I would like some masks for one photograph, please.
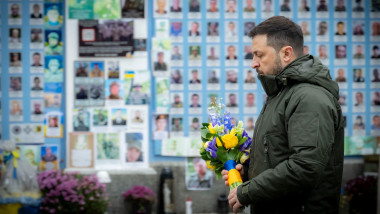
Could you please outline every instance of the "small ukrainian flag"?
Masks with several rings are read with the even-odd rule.
[[[124,75],[124,77],[125,79],[130,78],[134,78],[135,74],[135,72],[133,71],[126,71]]]

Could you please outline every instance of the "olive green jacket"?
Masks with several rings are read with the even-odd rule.
[[[278,75],[258,75],[260,80],[268,96],[267,100],[256,123],[255,133],[251,147],[250,164],[245,173],[247,181],[237,188],[237,195],[240,203],[244,205],[251,205],[251,212],[256,214],[287,213],[295,214],[300,213],[338,213],[344,153],[344,131],[342,111],[338,103],[339,93],[338,85],[332,79],[326,66],[322,65],[318,59],[310,55],[306,55],[297,59],[290,64]]]

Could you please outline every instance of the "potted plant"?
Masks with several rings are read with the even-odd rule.
[[[350,213],[357,214],[367,214],[376,213],[377,197],[377,177],[373,176],[360,176],[347,182],[344,188],[345,193],[348,197]]]
[[[156,200],[156,195],[153,191],[153,190],[148,187],[141,185],[137,185],[122,194],[124,201],[130,204],[130,209],[128,213],[133,213],[146,214],[151,213],[152,209],[152,205]]]
[[[43,195],[43,199],[40,206],[40,213],[81,213],[85,214],[89,213],[94,214],[103,214],[106,212],[108,203],[108,195],[106,192],[106,186],[98,181],[97,175],[89,175],[83,176],[76,173],[64,173],[60,171],[41,172],[38,177],[38,184]]]

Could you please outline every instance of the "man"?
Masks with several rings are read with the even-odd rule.
[[[248,70],[247,72],[247,76],[244,82],[245,83],[256,83],[256,80],[253,76],[252,70]]]
[[[115,117],[112,121],[112,125],[127,125],[127,123],[126,119],[124,119],[123,113],[121,109],[117,109],[116,112]]]
[[[374,97],[372,101],[372,105],[376,106],[380,106],[380,92],[378,91],[377,91],[373,93]]]
[[[346,45],[336,45],[335,48],[335,58],[338,59],[345,59],[346,57]]]
[[[198,0],[191,0],[190,6],[189,8],[189,12],[200,12],[200,5]]]
[[[238,105],[236,101],[236,94],[232,93],[230,93],[228,97],[229,97],[229,104],[228,102],[227,107],[238,107]]]
[[[180,0],[173,0],[172,5],[170,8],[170,11],[173,12],[181,12],[182,10],[182,8],[180,6]]]
[[[355,95],[355,99],[356,101],[354,105],[356,107],[363,107],[364,105],[364,96],[362,92],[356,92]]]
[[[319,46],[318,51],[319,54],[318,55],[319,59],[327,59],[327,49],[326,45],[323,45],[323,44]]]
[[[310,50],[308,45],[304,45],[303,50],[304,55],[309,54]]]
[[[41,19],[42,17],[42,13],[40,11],[40,5],[38,4],[34,4],[33,7],[33,12],[30,16],[30,18],[35,19]]]
[[[227,73],[227,78],[226,83],[231,84],[237,84],[238,82],[237,73],[233,70],[228,70]]]
[[[140,140],[137,136],[133,136],[135,137],[127,138],[127,147],[126,162],[139,162],[143,161],[141,144],[142,146],[141,138]]]
[[[47,19],[45,23],[45,28],[54,28],[56,29],[61,27],[62,23],[62,22],[60,19],[61,16],[59,10],[61,9],[55,5],[48,7],[46,15]]]
[[[45,152],[46,150],[46,154],[42,156],[42,160],[48,162],[52,162],[57,160],[57,158],[52,152],[51,147],[46,147]]]
[[[244,106],[249,107],[254,107],[255,105],[254,98],[254,94],[252,93],[248,93],[246,96],[246,105]]]
[[[230,191],[228,198],[230,206],[233,207],[234,212],[243,205],[251,205],[251,213],[259,214],[264,213],[299,213],[303,210],[307,213],[338,213],[343,165],[344,139],[343,116],[338,103],[339,91],[337,83],[331,79],[328,68],[322,64],[318,59],[310,55],[303,55],[303,37],[301,28],[295,23],[287,18],[280,16],[274,16],[261,23],[251,31],[249,35],[252,39],[252,47],[254,55],[251,66],[258,72],[258,76],[268,97],[256,124],[251,150],[249,167],[235,166],[243,174],[244,184]],[[228,179],[227,171],[223,169],[223,179]]]
[[[175,94],[174,97],[174,101],[171,106],[173,108],[183,108],[183,102],[181,100],[179,95],[177,94]]]
[[[236,13],[236,8],[235,10],[236,4],[236,0],[227,0],[227,8],[226,13]]]
[[[201,48],[198,46],[190,46],[190,53],[189,60],[199,60],[201,59],[200,54],[199,52],[201,51],[199,50],[200,51],[197,50]]]
[[[84,87],[84,86],[81,85],[78,92],[76,94],[76,99],[81,100],[83,100],[88,99],[88,95],[87,91]]]
[[[180,22],[173,22],[171,23],[170,36],[172,36],[177,37],[182,36],[182,23]]]
[[[217,0],[210,0],[210,5],[208,10],[206,11],[208,12],[215,13],[213,12],[218,12],[219,11],[217,7]]]
[[[145,93],[141,91],[142,87],[142,85],[138,83],[133,86],[134,90],[129,96],[128,99],[127,104],[141,105],[148,104],[149,102],[149,98],[148,94]]]
[[[365,79],[362,75],[362,69],[358,68],[359,69],[354,69],[354,77],[353,81],[357,83],[364,83],[365,81]]]
[[[103,72],[99,67],[98,63],[94,63],[94,67],[90,73],[90,77],[103,77]]]
[[[236,30],[235,27],[235,23],[231,21],[228,23],[228,29],[226,31],[226,35],[224,36],[228,37],[232,37],[237,36]]]
[[[190,128],[190,132],[198,132],[200,129],[199,119],[196,117],[195,116],[192,120],[192,122]]]
[[[164,52],[158,52],[157,57],[158,57],[158,61],[154,63],[154,70],[157,71],[167,71],[168,67],[167,65],[164,61]]]
[[[299,12],[309,12],[310,10],[310,8],[307,4],[307,0],[302,0],[301,5],[299,8]]]
[[[342,68],[339,68],[337,72],[338,74],[336,78],[336,82],[345,82],[347,81],[345,76],[344,71]]]
[[[304,36],[309,36],[310,35],[310,31],[308,29],[308,22],[306,21],[302,21],[301,25],[302,31]]]
[[[31,66],[34,67],[38,67],[42,66],[41,61],[41,54],[37,52],[35,52],[34,54],[33,52],[32,59],[33,62]]]
[[[12,67],[20,67],[22,66],[21,59],[21,53],[17,52],[14,52],[10,53],[10,62],[9,66]]]
[[[121,99],[121,97],[119,95],[119,84],[116,82],[112,82],[110,85],[110,96],[109,94],[108,99]]]
[[[19,28],[14,28],[10,29],[10,31],[11,35],[9,39],[9,43],[10,43],[14,44],[21,43],[21,29]]]
[[[181,125],[182,119],[183,118],[179,118],[177,117],[172,119],[172,124],[171,131],[176,132],[182,132],[183,130],[182,123]]]
[[[191,99],[191,103],[190,108],[200,108],[201,106],[199,103],[199,95],[197,94],[192,94]]]
[[[179,50],[178,46],[174,46],[173,49],[173,54],[171,56],[171,60],[182,60],[182,56],[179,52]]]
[[[356,51],[353,57],[353,59],[364,59],[365,56],[364,55],[362,52],[362,46],[360,45],[356,45]]]
[[[41,43],[43,39],[42,38],[42,29],[34,28],[32,29],[31,30],[31,43]]]
[[[371,130],[380,130],[380,116],[378,115],[374,115],[372,121],[373,119],[373,124],[371,126]]]
[[[21,16],[19,12],[20,10],[20,4],[17,4],[15,3],[11,5],[11,14],[10,12],[9,18],[14,19],[21,18]]]
[[[337,5],[335,7],[335,11],[338,12],[345,12],[346,10],[346,6],[344,4],[344,0],[337,0]]]
[[[264,0],[264,10],[261,12],[267,13],[272,12],[272,0]]]
[[[208,83],[211,84],[217,84],[219,83],[219,79],[216,74],[216,71],[215,70],[211,70],[211,74],[208,80]]]
[[[246,3],[246,7],[244,8],[244,12],[255,12],[255,8],[253,6],[253,1],[251,0],[247,0]]]
[[[134,123],[143,123],[144,121],[141,117],[141,112],[138,110],[136,110],[135,113],[135,115],[132,121]]]
[[[155,11],[157,14],[161,14],[162,15],[167,13],[166,9],[165,11],[166,4],[166,0],[157,0],[156,2],[157,6],[157,10]]]
[[[236,50],[235,46],[231,45],[229,46],[228,46],[227,50],[227,54],[226,59],[229,60],[237,60],[237,56],[235,54]]]
[[[291,0],[284,0],[284,2],[281,6],[280,11],[285,12],[290,12],[291,10],[289,5],[290,1]]]
[[[342,36],[347,34],[344,32],[344,22],[340,21],[337,23],[337,33],[336,31],[335,35]]]
[[[206,58],[209,60],[216,60],[220,58],[216,55],[215,51],[215,47],[213,46],[211,46],[210,49],[210,55]]]
[[[34,76],[33,82],[34,84],[32,88],[30,89],[33,91],[40,91],[44,89],[40,86],[41,79],[40,81],[40,79],[37,75],[35,78]]]
[[[192,21],[191,28],[189,31],[189,36],[194,37],[200,36],[199,27],[199,23],[194,21],[193,23]]]
[[[211,179],[212,181],[211,173],[207,168],[206,162],[202,159],[198,157],[196,158],[194,158],[193,161],[194,168],[196,172],[194,174],[190,175],[189,179],[187,183],[187,187],[190,188],[210,188],[211,186]]]
[[[373,51],[373,55],[370,57],[373,59],[380,59],[379,47],[376,45],[375,46],[374,45],[372,49]]]
[[[37,102],[35,102],[34,105],[34,111],[31,113],[35,115],[39,115],[43,114],[41,107],[41,104]]]
[[[217,22],[208,22],[207,35],[208,36],[213,36],[211,37],[218,36],[219,36],[219,29],[218,27],[219,23]]]
[[[188,82],[191,84],[201,84],[200,78],[199,80],[198,77],[198,70],[194,69],[193,71],[192,69],[192,79]]]
[[[324,0],[320,0],[320,4],[318,5],[317,10],[319,12],[327,12],[328,10],[328,6],[326,5],[326,1]]]
[[[328,25],[326,21],[321,21],[318,26],[318,36],[325,36],[328,30]]]
[[[353,12],[364,12],[364,9],[361,5],[361,0],[355,0],[356,4],[355,8],[354,6],[353,8]]]
[[[107,117],[108,112],[107,110],[104,114],[103,110],[99,109],[97,113],[97,114],[94,115],[94,125],[99,126],[107,126],[108,122],[107,120],[108,116]]]
[[[377,68],[376,68],[374,69],[373,70],[373,78],[372,82],[380,82],[379,72]]]

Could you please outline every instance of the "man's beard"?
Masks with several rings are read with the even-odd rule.
[[[272,68],[272,72],[268,75],[276,75],[280,73],[283,69],[279,55],[278,54],[274,63],[274,67]],[[260,69],[256,69],[258,73],[263,73]]]

